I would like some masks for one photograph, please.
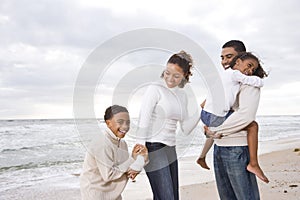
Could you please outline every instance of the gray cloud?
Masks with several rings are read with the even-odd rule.
[[[191,38],[204,48],[217,66],[220,61],[220,49],[224,42],[231,39],[241,39],[246,43],[248,50],[253,51],[259,55],[266,67],[271,69],[270,76],[267,81],[264,90],[273,89],[288,83],[299,81],[300,69],[299,63],[300,57],[298,53],[300,49],[299,28],[300,17],[298,10],[300,2],[293,0],[275,3],[270,0],[262,2],[257,1],[245,3],[241,6],[233,5],[219,5],[214,1],[204,3],[195,1],[196,6],[189,8],[188,13],[181,13],[168,8],[164,12],[139,9],[131,15],[116,15],[112,9],[94,7],[80,7],[77,1],[39,1],[31,0],[27,1],[3,0],[0,6],[0,40],[1,44],[0,51],[0,81],[1,103],[4,107],[0,112],[0,118],[20,116],[19,111],[29,117],[34,104],[51,104],[58,107],[65,105],[71,106],[73,87],[79,70],[91,51],[103,42],[122,32],[140,28],[150,27],[174,30]],[[170,12],[178,12],[178,15],[187,14],[192,20],[185,23],[179,22],[174,19],[167,17]],[[143,56],[134,59],[129,57],[127,63],[132,65],[148,60]],[[229,12],[231,7],[241,8],[234,13]],[[23,106],[17,105],[19,101],[24,102]],[[114,79],[114,75],[110,73],[109,78]],[[294,109],[299,113],[299,106]],[[41,114],[47,117],[47,112]]]

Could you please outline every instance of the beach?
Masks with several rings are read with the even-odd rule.
[[[295,200],[299,199],[300,193],[300,139],[284,139],[286,140],[275,141],[271,141],[260,143],[259,147],[267,149],[273,147],[272,152],[266,153],[259,156],[260,165],[271,182],[267,184],[258,179],[257,179],[259,187],[261,199],[269,200],[282,200],[284,199]],[[214,179],[213,169],[208,171],[201,168],[195,162],[198,157],[186,157],[179,160],[180,172],[180,195],[182,200],[211,199],[209,200],[219,199],[216,186]],[[150,186],[144,183],[144,177],[138,177],[136,183],[129,183],[123,196],[127,200],[134,199],[138,200],[151,199],[151,193]],[[143,188],[142,191],[136,191],[136,187],[131,186],[134,184],[138,184],[138,188]],[[212,160],[210,159],[208,163],[212,168]],[[203,180],[209,180],[207,181],[203,183]],[[264,152],[267,150],[262,150],[260,151]]]
[[[261,199],[267,199],[278,200],[285,199],[294,200],[299,199],[300,191],[300,143],[300,138],[290,138],[273,141],[260,142],[259,146],[261,154],[259,160],[262,168],[270,180],[270,184],[266,184],[258,179],[258,183],[260,191]],[[180,183],[180,195],[182,200],[205,199],[218,199],[218,195],[214,179],[213,169],[208,171],[201,168],[195,163],[196,156],[184,157],[179,159]],[[48,183],[43,181],[43,184],[25,185],[17,189],[7,190],[4,195],[0,195],[0,199],[45,199],[50,200],[63,199],[80,200],[79,181],[78,175],[69,175],[68,177],[56,178],[55,182],[51,181]],[[136,182],[129,181],[123,194],[123,200],[147,200],[152,198],[151,189],[144,171],[136,178]],[[212,168],[212,158],[208,158],[208,163]]]

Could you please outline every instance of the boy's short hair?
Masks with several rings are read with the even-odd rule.
[[[129,113],[126,107],[121,106],[117,105],[111,105],[113,106],[108,107],[105,112],[104,116],[104,120],[108,120],[112,118],[115,114],[117,114],[121,112],[125,112]]]

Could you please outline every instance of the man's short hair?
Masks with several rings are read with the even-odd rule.
[[[224,48],[231,47],[235,49],[235,51],[240,53],[241,52],[245,52],[246,50],[246,48],[243,42],[238,40],[231,40],[227,42],[221,47]]]

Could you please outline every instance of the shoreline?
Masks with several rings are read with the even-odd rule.
[[[282,140],[259,142],[259,161],[262,168],[270,180],[269,184],[264,183],[258,179],[258,183],[260,191],[261,199],[296,199],[300,194],[300,152],[294,152],[294,149],[300,148],[300,138],[287,138]],[[69,174],[63,177],[53,176],[53,178],[30,184],[26,183],[20,187],[7,190],[2,192],[1,197],[5,199],[12,199],[16,200],[25,199],[42,199],[53,200],[57,199],[80,200],[79,177]],[[183,157],[179,158],[179,173],[180,195],[182,200],[191,200],[200,198],[207,199],[219,199],[215,183],[212,162],[211,150],[207,158],[208,164],[212,170],[205,170],[196,164],[196,156]],[[147,200],[152,199],[152,194],[149,182],[144,171],[136,178],[136,182],[129,181],[123,193],[123,200]]]

